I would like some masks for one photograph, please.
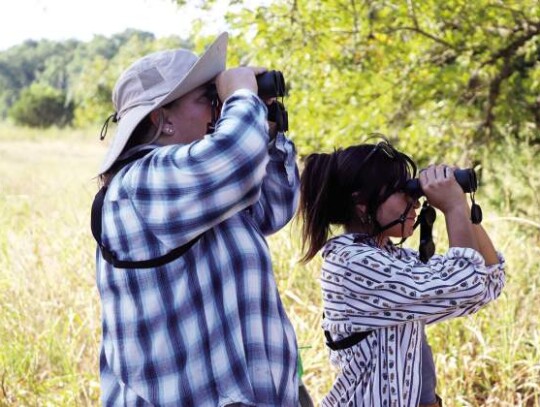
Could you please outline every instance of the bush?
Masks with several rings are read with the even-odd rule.
[[[70,124],[73,118],[73,105],[66,102],[66,97],[65,93],[48,85],[35,83],[22,91],[19,98],[9,110],[8,115],[17,125],[22,125],[32,127],[45,128],[56,125],[61,127]]]

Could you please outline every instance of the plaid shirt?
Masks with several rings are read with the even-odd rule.
[[[504,260],[500,253],[498,264],[486,266],[483,257],[475,250],[468,248],[450,248],[445,255],[434,255],[427,264],[419,262],[417,251],[396,247],[390,243],[382,248],[377,247],[374,239],[366,239],[356,243],[354,234],[344,234],[329,241],[323,249],[322,286],[325,317],[323,328],[331,332],[334,340],[343,338],[356,331],[373,331],[365,339],[350,348],[331,352],[331,360],[339,369],[339,373],[329,393],[322,402],[323,406],[403,407],[418,406],[421,388],[422,350],[422,336],[424,325],[473,313],[499,296],[505,283]]]
[[[199,241],[183,256],[163,266],[149,269],[118,269],[108,264],[97,251],[97,281],[102,303],[102,339],[100,365],[103,404],[107,406],[225,406],[232,403],[242,403],[255,406],[294,406],[298,405],[297,350],[295,334],[279,296],[265,237],[283,227],[293,217],[298,199],[298,174],[293,143],[281,134],[269,143],[265,106],[253,93],[240,89],[225,102],[215,133],[191,144],[156,147],[144,157],[121,169],[109,186],[103,207],[102,236],[104,245],[114,251],[120,260],[145,260],[163,255],[203,233]]]

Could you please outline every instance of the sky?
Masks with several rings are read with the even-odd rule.
[[[188,7],[180,12],[172,0],[19,0],[9,1],[3,0],[0,6],[0,51],[21,43],[28,39],[40,40],[45,39],[60,41],[72,38],[88,41],[98,34],[109,36],[131,28],[152,32],[158,37],[176,35],[186,38],[192,27],[192,21],[202,16],[201,12],[197,11],[195,7]],[[224,21],[220,18],[223,14],[226,1],[220,1],[210,17],[205,15],[210,31],[217,33],[225,29]],[[188,3],[198,3],[198,1],[189,0]]]

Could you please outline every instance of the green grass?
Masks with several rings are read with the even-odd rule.
[[[98,353],[100,330],[99,300],[94,280],[94,244],[89,227],[90,204],[98,186],[94,176],[105,149],[94,132],[50,130],[44,133],[0,125],[0,406],[94,406],[99,404]],[[428,334],[436,355],[440,393],[448,406],[540,406],[540,334],[538,313],[540,309],[540,217],[537,203],[540,184],[534,156],[512,151],[520,161],[500,154],[499,168],[505,166],[498,175],[486,167],[485,185],[476,197],[484,206],[485,224],[497,246],[506,256],[508,267],[507,285],[501,298],[474,316],[443,323],[429,328]],[[304,367],[304,379],[315,401],[319,402],[331,385],[335,372],[330,366],[320,327],[321,303],[318,281],[319,259],[304,267],[298,264],[300,245],[297,225],[293,224],[270,239],[278,282],[287,311],[296,329]],[[444,248],[445,240],[440,219],[437,223],[437,243],[440,250]],[[533,169],[512,168],[512,161]],[[516,206],[513,196],[520,196],[520,206]]]

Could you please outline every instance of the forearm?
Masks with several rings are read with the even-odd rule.
[[[477,238],[477,234],[475,230],[475,226],[471,223],[466,205],[461,206],[457,206],[450,209],[445,213],[445,218],[448,237],[450,247],[456,247],[471,248],[481,253]]]
[[[499,260],[494,246],[492,242],[487,233],[481,225],[473,225],[473,229],[475,233],[480,253],[481,253],[485,260],[487,266],[498,264]]]
[[[165,242],[173,247],[178,239],[201,233],[257,202],[269,159],[267,150],[268,138],[266,133],[265,110],[256,96],[246,91],[238,91],[226,101],[222,115],[213,134],[187,145],[178,144],[157,149],[155,154],[140,163],[138,170],[125,179],[126,194],[132,198],[132,207],[150,230],[178,231],[176,235],[171,233],[167,236],[159,236],[161,240],[171,239],[173,243]]]
[[[266,170],[266,175],[262,185],[260,198],[252,213],[255,221],[265,234],[270,234],[282,228],[293,217],[298,203],[299,183],[298,169],[296,163],[296,155],[294,144],[281,133],[270,144],[269,152],[270,158]]]
[[[454,210],[457,213],[452,213],[446,216],[446,223],[450,247],[468,247],[477,250],[483,257],[487,266],[498,264],[499,260],[495,249],[490,238],[482,226],[473,224],[470,220],[470,209],[468,206],[462,210],[462,214],[459,209]]]

